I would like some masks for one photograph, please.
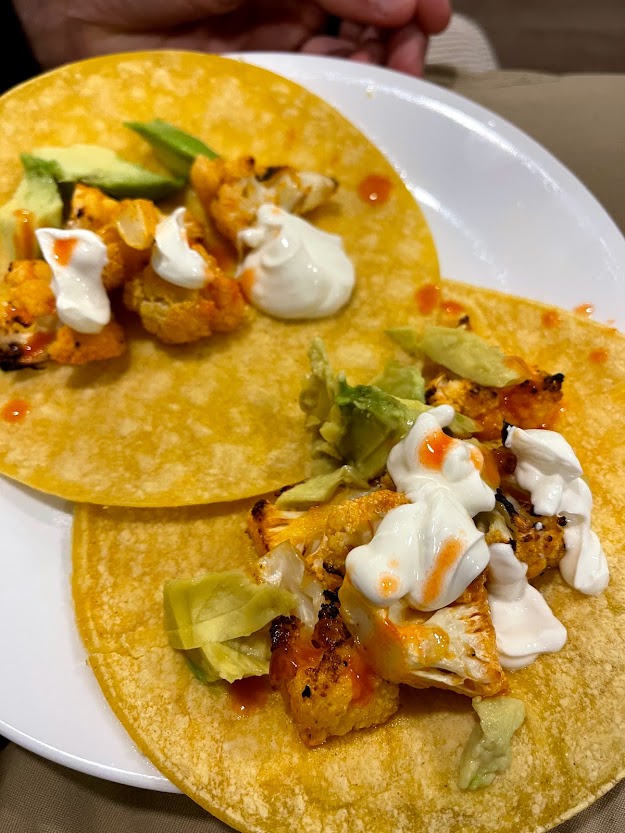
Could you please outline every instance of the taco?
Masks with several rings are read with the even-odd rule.
[[[413,324],[422,317],[414,292],[438,282],[437,254],[423,215],[392,166],[357,129],[325,102],[289,81],[241,61],[195,53],[159,52],[101,57],[55,70],[11,91],[0,100],[3,135],[0,151],[0,223],[11,226],[1,252],[4,268],[16,257],[0,288],[2,302],[0,400],[0,472],[37,489],[70,499],[111,505],[168,506],[234,499],[297,481],[306,475],[307,458],[299,441],[303,422],[296,401],[311,336],[320,335],[354,377],[368,373],[377,360],[392,307],[402,309]],[[301,222],[294,214],[306,214],[307,229],[324,231],[330,272],[336,271],[338,257],[352,262],[356,281],[331,308],[325,290],[293,314],[290,286],[275,289],[272,307],[254,269],[263,234],[272,240],[287,223]],[[199,258],[201,287],[166,283],[154,261],[155,228],[167,218],[169,233],[187,240],[187,255]],[[72,257],[85,255],[85,239],[100,258],[91,309],[76,310],[71,292],[75,279],[52,271],[52,266],[75,268]],[[48,190],[38,213],[23,209],[35,183]],[[63,277],[70,296],[61,301]],[[338,240],[347,254],[336,255]],[[247,415],[255,413],[253,431]]]
[[[76,507],[73,549],[73,590],[78,626],[104,696],[141,750],[176,786],[220,819],[242,831],[309,829],[394,831],[534,833],[551,827],[588,805],[625,775],[624,621],[621,613],[625,589],[619,483],[625,460],[625,433],[618,416],[624,404],[625,338],[614,330],[534,302],[443,281],[439,324],[412,335],[403,327],[387,342],[385,379],[359,387],[315,364],[302,403],[309,417],[315,413],[311,389],[333,391],[322,407],[328,419],[308,421],[314,434],[323,426],[327,444],[344,455],[334,463],[351,474],[334,482],[322,502],[314,503],[300,486],[252,500],[174,509]],[[457,586],[458,569],[425,571],[427,580],[397,594],[399,547],[372,585],[382,598],[366,603],[367,564],[376,564],[383,547],[358,560],[392,515],[422,504],[431,538],[458,510],[449,504],[442,514],[435,501],[450,499],[445,485],[406,483],[414,448],[423,466],[444,473],[448,452],[471,481],[471,488],[457,475],[472,569]],[[353,437],[364,413],[377,424],[378,447],[386,446],[386,464],[368,469],[329,426],[349,419]],[[515,618],[501,618],[520,584],[541,627],[518,649]],[[426,390],[405,387],[415,380],[408,353],[416,353],[419,344]],[[559,461],[542,445],[533,457],[523,449],[548,433]],[[452,429],[451,416],[462,408],[472,413]],[[594,497],[591,530],[582,495]],[[448,565],[458,563],[442,544],[436,551]],[[420,432],[420,445],[403,452]],[[356,482],[376,470],[368,484]]]

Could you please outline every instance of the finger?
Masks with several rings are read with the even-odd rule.
[[[358,45],[358,49],[349,56],[351,60],[380,65],[386,64],[387,51],[386,46],[379,40],[370,40]]]
[[[392,69],[416,76],[423,76],[428,38],[417,24],[410,24],[397,32],[389,39],[388,44],[387,66]]]
[[[142,31],[190,24],[208,18],[219,18],[237,11],[247,0],[184,0],[180,2],[168,2],[168,0],[136,0],[132,3],[122,0],[111,0],[106,4],[105,15],[101,3],[72,3],[71,18],[87,23],[103,25],[107,24],[112,28],[134,31]]]
[[[353,54],[355,47],[354,42],[345,39],[327,36],[316,36],[310,38],[301,45],[300,50],[304,54],[321,55],[339,57],[347,57]]]
[[[317,0],[319,6],[329,13],[354,22],[389,28],[403,26],[415,17],[418,5],[418,0]]]
[[[416,10],[416,20],[425,34],[437,34],[443,31],[449,23],[451,15],[451,11],[450,0],[420,0]]]
[[[338,34],[339,37],[351,41],[355,43],[360,41],[362,35],[367,28],[365,25],[351,21],[346,20],[341,22]]]

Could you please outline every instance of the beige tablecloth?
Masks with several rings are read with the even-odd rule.
[[[539,141],[572,170],[595,195],[623,230],[625,226],[625,76],[587,75],[552,76],[527,73],[494,71],[481,75],[460,75],[446,68],[431,69],[429,79],[464,94],[515,123]],[[184,796],[149,792],[96,779],[53,764],[10,743],[0,753],[0,833],[225,833],[230,829],[210,816]],[[557,833],[623,833],[625,829],[625,786],[625,781],[589,808],[557,829]]]

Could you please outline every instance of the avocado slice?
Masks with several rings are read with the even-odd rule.
[[[19,258],[35,257],[38,249],[34,235],[30,236],[34,229],[46,226],[59,228],[62,222],[63,202],[54,175],[54,165],[48,161],[40,159],[28,154],[22,154],[20,158],[24,172],[23,177],[12,197],[0,209],[0,266],[4,272],[12,260]],[[28,239],[20,240],[20,232],[25,230],[21,212],[29,212]]]
[[[199,139],[160,119],[156,119],[149,122],[126,122],[125,126],[136,132],[151,145],[157,158],[176,175],[187,178],[192,164],[197,156],[203,155],[211,159],[217,158],[218,154]]]
[[[171,195],[182,188],[185,184],[183,179],[159,174],[123,159],[111,149],[93,144],[77,144],[67,147],[44,147],[35,149],[32,154],[40,159],[54,163],[54,176],[58,183],[74,183],[78,182],[97,187],[114,198],[142,198],[157,200]]]

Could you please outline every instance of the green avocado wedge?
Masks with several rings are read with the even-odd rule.
[[[33,150],[33,156],[54,164],[53,175],[58,183],[74,183],[79,182],[99,188],[104,192],[117,199],[130,198],[142,198],[157,200],[170,196],[185,186],[184,178],[172,177],[157,173],[123,159],[111,149],[93,144],[76,144],[66,147],[43,147]]]
[[[212,159],[217,158],[218,154],[196,137],[160,119],[155,119],[149,122],[126,122],[125,126],[134,131],[148,142],[152,147],[157,158],[176,175],[186,178],[196,157],[202,155]]]
[[[62,219],[63,203],[54,175],[54,165],[47,161],[23,153],[20,158],[24,172],[23,177],[12,197],[0,209],[0,242],[3,266],[16,258],[33,256],[36,252],[22,251],[19,241],[19,234],[23,211],[28,213],[31,229],[45,226],[52,227],[60,227]]]

